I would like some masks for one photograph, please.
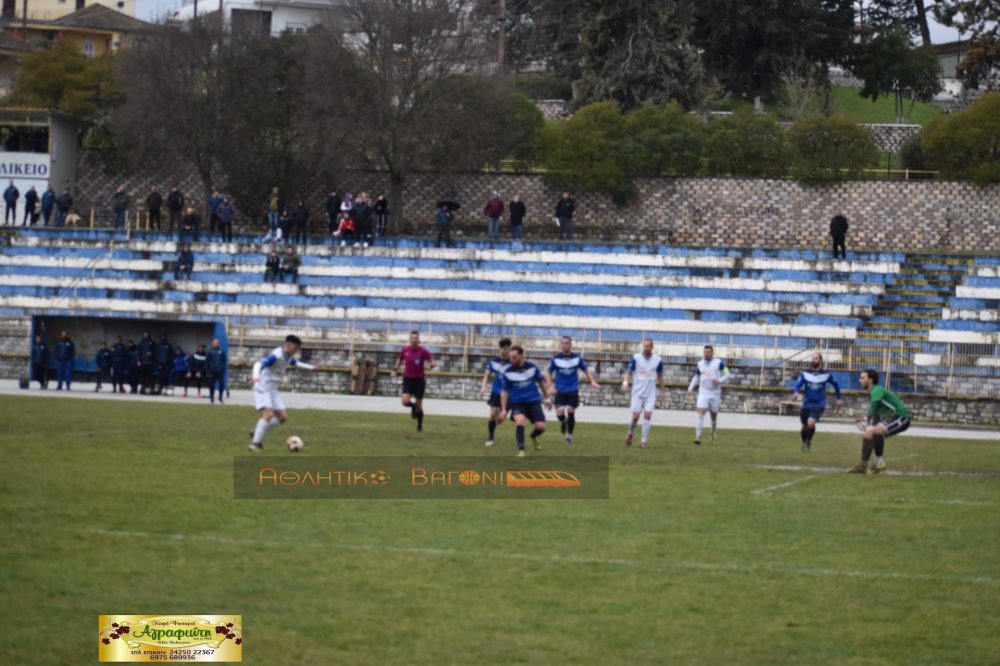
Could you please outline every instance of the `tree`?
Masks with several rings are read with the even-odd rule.
[[[68,42],[60,42],[49,48],[29,53],[24,59],[15,89],[5,101],[5,106],[34,107],[59,110],[82,121],[84,134],[91,145],[107,145],[107,118],[119,100],[114,79],[114,57],[86,58],[76,46]]]
[[[746,106],[725,117],[711,121],[707,129],[708,137],[705,144],[708,172],[713,175],[725,175],[759,177],[782,177],[785,171],[785,158],[784,131],[774,116],[755,112]]]
[[[876,102],[881,96],[894,95],[896,120],[902,123],[916,101],[929,101],[941,88],[941,69],[935,50],[930,46],[913,47],[906,32],[900,28],[893,28],[868,37],[862,44],[853,68],[857,76],[865,82],[860,95]],[[904,102],[910,100],[909,110],[904,110]]]
[[[678,103],[673,102],[662,108],[648,103],[625,116],[625,136],[615,149],[625,165],[626,172],[631,176],[657,177],[662,175],[681,176],[692,176],[700,172],[704,133],[703,122],[696,116],[685,112]]]
[[[861,178],[865,168],[875,165],[878,160],[878,151],[871,132],[843,116],[817,116],[801,118],[787,131],[787,139],[792,155],[793,175],[804,182],[819,183],[852,178]]]
[[[968,178],[980,183],[1000,182],[1000,92],[986,94],[963,111],[937,116],[925,128],[923,134],[923,151],[931,168],[939,169],[945,178]]]
[[[389,197],[393,226],[404,221],[402,193],[408,176],[416,170],[435,169],[451,171],[477,169],[506,157],[525,136],[511,129],[513,121],[526,118],[522,113],[511,114],[512,104],[519,104],[507,79],[489,73],[486,65],[492,61],[480,22],[469,21],[473,7],[468,0],[350,0],[341,8],[346,21],[327,20],[310,31],[305,48],[302,111],[309,150],[321,156],[339,152],[358,157],[358,162],[386,170],[390,181]]]
[[[929,23],[929,16],[936,8],[937,0],[869,0],[862,14],[862,21],[863,25],[880,29],[902,27],[909,36],[920,36],[922,45],[928,46],[932,44]],[[927,10],[930,4],[931,10]]]
[[[492,21],[493,29],[491,36],[495,39],[500,39],[499,30],[503,29],[506,42],[506,66],[516,72],[535,67],[541,62],[551,71],[568,80],[576,80],[580,75],[580,0],[505,0],[505,16],[501,22],[498,17],[498,0],[482,0],[479,11],[484,21]]]
[[[1000,87],[1000,76],[996,75],[1000,67],[1000,3],[988,0],[943,0],[935,8],[935,13],[939,20],[946,25],[957,28],[962,34],[970,34],[970,38],[963,57],[958,66],[958,75],[967,86],[977,89],[983,82],[990,91]]]
[[[740,2],[729,0],[699,0],[696,4],[695,45],[702,51],[702,59],[709,75],[717,77],[726,90],[743,99],[773,99],[780,87],[783,73],[791,66],[811,68],[811,78],[826,84],[828,65],[846,60],[852,48],[854,13],[852,0],[748,0]]]
[[[589,101],[616,99],[626,111],[648,102],[660,105],[676,100],[689,109],[702,98],[703,71],[698,54],[690,41],[694,18],[690,3],[685,0],[582,0],[581,45],[583,60],[583,96]]]

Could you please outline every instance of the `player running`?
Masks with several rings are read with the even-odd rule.
[[[568,335],[561,338],[561,352],[551,359],[547,371],[551,393],[555,398],[556,415],[561,424],[560,428],[567,444],[572,444],[575,424],[575,411],[579,406],[579,372],[584,372],[593,388],[601,388],[581,355],[572,351],[572,340]]]
[[[546,427],[544,412],[542,406],[542,398],[548,395],[550,387],[547,376],[534,364],[524,359],[524,349],[519,346],[512,346],[509,355],[510,365],[502,374],[501,403],[498,422],[505,420],[509,411],[516,425],[517,457],[526,457],[524,436],[525,424],[529,422],[533,423],[534,428],[530,435],[535,450],[539,451],[541,447],[539,439]],[[545,402],[546,407],[551,408],[552,402],[546,397]]]
[[[262,451],[264,438],[267,433],[287,421],[287,410],[278,391],[287,367],[294,367],[309,370],[320,370],[323,366],[307,364],[294,357],[301,348],[301,339],[294,335],[288,335],[285,339],[283,345],[274,349],[265,357],[254,364],[252,374],[253,393],[256,409],[261,415],[251,436],[250,451],[257,452]]]
[[[499,341],[499,353],[487,362],[480,389],[480,395],[485,397],[487,385],[491,376],[493,377],[492,388],[487,404],[490,408],[490,416],[488,424],[488,438],[484,446],[489,447],[494,444],[494,436],[496,427],[499,422],[498,416],[501,404],[502,374],[510,366],[509,351],[512,343],[510,339],[504,338]]]
[[[879,379],[877,371],[869,369],[862,372],[860,376],[860,386],[867,394],[870,404],[867,417],[858,416],[855,421],[864,434],[860,462],[848,470],[849,473],[881,473],[887,470],[883,455],[885,438],[904,432],[910,427],[910,413],[906,406],[893,392],[878,384]],[[869,469],[869,462],[873,449],[876,456],[875,464]]]
[[[692,394],[696,386],[699,388],[696,405],[697,413],[694,444],[701,445],[704,417],[706,410],[711,414],[711,443],[717,443],[717,417],[721,407],[722,386],[730,377],[729,369],[721,359],[714,358],[714,349],[712,345],[705,345],[703,353],[703,359],[697,363],[694,375],[688,389],[688,393]]]
[[[411,417],[417,420],[417,432],[422,432],[423,416],[422,402],[424,397],[426,388],[425,369],[436,367],[432,356],[428,350],[420,345],[419,331],[410,331],[409,344],[401,350],[391,374],[391,379],[395,382],[396,374],[401,364],[405,363],[404,368],[401,400],[403,405],[411,410]]]
[[[837,407],[842,407],[844,403],[842,399],[840,387],[829,371],[823,368],[823,358],[821,353],[817,351],[812,354],[810,363],[811,368],[802,372],[794,388],[793,399],[797,400],[801,391],[805,389],[804,399],[800,411],[802,451],[808,453],[811,449],[811,442],[816,430],[816,425],[820,420],[826,407],[827,395],[827,385],[833,386],[835,393]]]
[[[652,416],[657,398],[657,384],[660,392],[665,389],[664,378],[664,369],[662,359],[659,355],[653,353],[653,340],[644,339],[642,352],[633,356],[626,371],[622,385],[622,391],[628,391],[630,380],[633,382],[631,396],[631,419],[625,440],[626,446],[632,446],[633,434],[641,413],[644,417],[640,448],[647,448]]]

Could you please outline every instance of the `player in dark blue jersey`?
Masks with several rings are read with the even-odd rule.
[[[797,400],[800,393],[804,391],[803,403],[800,411],[802,452],[810,452],[812,438],[815,433],[816,425],[820,420],[826,407],[827,395],[827,385],[833,386],[835,393],[837,407],[844,405],[839,385],[828,370],[823,368],[823,357],[819,351],[812,353],[809,369],[802,372],[795,386],[793,398]]]
[[[542,405],[543,396],[547,396],[550,388],[548,378],[536,365],[525,360],[523,347],[513,346],[510,350],[509,358],[511,365],[502,373],[501,406],[498,418],[501,422],[506,419],[509,410],[516,425],[517,457],[525,457],[524,429],[527,422],[533,423],[534,429],[530,435],[536,452],[542,448],[538,439],[545,430],[545,417]],[[546,406],[551,408],[551,402],[546,398]]]
[[[480,391],[480,396],[485,396],[490,378],[493,378],[491,390],[487,403],[490,409],[490,415],[488,425],[488,438],[484,445],[490,448],[494,443],[494,436],[496,427],[499,421],[498,416],[501,403],[502,373],[510,366],[509,351],[512,343],[510,339],[504,338],[499,341],[499,348],[498,355],[490,359],[486,364]]]
[[[555,399],[556,416],[560,422],[560,427],[567,444],[572,444],[575,424],[575,411],[579,406],[579,373],[584,372],[593,388],[600,388],[582,356],[572,351],[572,340],[568,335],[561,338],[561,352],[551,359],[547,371],[549,381],[552,386],[551,392]]]

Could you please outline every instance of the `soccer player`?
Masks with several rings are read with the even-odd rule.
[[[704,417],[707,410],[711,414],[711,443],[717,443],[717,417],[721,407],[721,400],[722,384],[728,380],[730,376],[729,370],[721,359],[714,358],[714,349],[712,345],[705,345],[703,352],[703,359],[698,362],[687,393],[692,394],[696,386],[699,388],[696,405],[697,412],[695,445],[701,445]]]
[[[582,356],[572,351],[572,340],[569,335],[561,338],[561,352],[551,359],[547,371],[552,394],[555,398],[555,407],[561,430],[567,444],[572,444],[575,422],[575,411],[579,406],[579,372],[584,372],[593,388],[600,388]]]
[[[878,384],[879,379],[877,371],[869,369],[862,372],[860,376],[860,387],[866,391],[870,404],[867,417],[858,416],[855,421],[864,434],[860,462],[848,470],[849,473],[872,473],[877,474],[885,471],[886,465],[883,455],[885,438],[901,433],[908,429],[910,424],[910,413],[906,406],[893,392]],[[869,470],[869,462],[873,449],[876,456],[875,465]]]
[[[664,391],[664,371],[662,359],[659,355],[653,353],[653,340],[644,339],[642,352],[633,356],[626,371],[622,385],[622,390],[627,392],[631,379],[632,383],[631,402],[631,419],[625,441],[626,446],[631,446],[634,431],[641,413],[644,418],[640,448],[647,448],[652,415],[657,400],[657,384],[660,392]]]
[[[253,367],[253,391],[256,410],[261,414],[253,432],[249,450],[255,452],[263,451],[263,440],[267,433],[287,421],[287,410],[278,391],[286,369],[288,366],[310,370],[321,370],[322,366],[315,366],[299,361],[295,356],[301,347],[301,339],[294,335],[288,335],[285,339],[283,345],[274,349],[264,358],[256,362]]]
[[[502,374],[510,366],[509,357],[509,351],[512,343],[510,339],[504,338],[499,341],[499,353],[487,362],[481,384],[480,395],[485,397],[487,384],[493,376],[492,389],[487,403],[490,408],[490,416],[488,424],[488,438],[484,445],[490,448],[494,443],[494,436],[496,427],[499,421],[498,416],[501,402]]]
[[[820,420],[826,407],[827,393],[827,385],[832,386],[835,392],[837,406],[842,407],[844,403],[842,399],[840,388],[830,372],[823,368],[823,358],[821,353],[817,351],[812,354],[810,362],[811,368],[802,372],[794,388],[793,399],[797,400],[801,391],[805,389],[804,399],[800,412],[802,452],[810,452],[812,438],[815,433],[816,425]]]
[[[531,422],[535,427],[530,435],[535,451],[542,449],[538,438],[544,433],[546,426],[542,403],[543,397],[548,395],[550,387],[548,377],[534,364],[525,360],[523,347],[512,346],[509,355],[510,365],[501,375],[502,382],[500,411],[497,418],[501,422],[507,418],[508,409],[516,425],[517,457],[526,457],[524,432],[526,423]],[[545,398],[545,407],[552,408],[551,399]]]
[[[409,344],[401,350],[391,374],[391,378],[394,382],[400,365],[404,363],[402,394],[401,398],[403,406],[411,409],[411,417],[417,420],[417,432],[422,432],[423,416],[422,402],[424,397],[426,388],[425,369],[436,367],[432,356],[428,350],[420,345],[419,331],[410,331]]]

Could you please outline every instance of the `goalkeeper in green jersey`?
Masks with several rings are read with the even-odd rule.
[[[861,457],[861,461],[847,471],[850,473],[881,473],[887,468],[883,457],[885,438],[904,432],[910,426],[910,412],[902,401],[892,392],[880,385],[877,371],[869,369],[862,372],[860,378],[860,385],[866,392],[870,403],[867,417],[857,417],[856,421],[859,428],[864,434]],[[876,456],[875,465],[869,470],[869,461],[873,450]]]

